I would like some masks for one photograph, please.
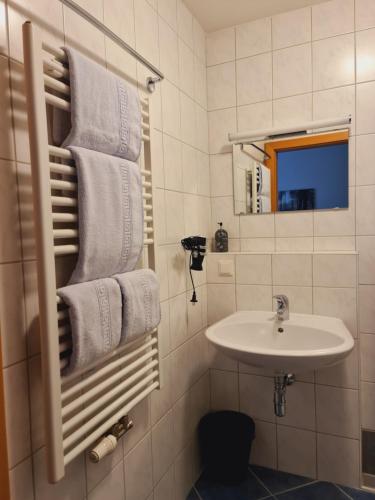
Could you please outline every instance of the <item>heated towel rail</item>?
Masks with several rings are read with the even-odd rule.
[[[57,295],[57,287],[67,284],[61,277],[65,268],[74,263],[79,245],[77,218],[77,182],[75,166],[69,150],[51,144],[48,119],[50,106],[69,112],[70,102],[69,69],[64,51],[43,42],[39,31],[31,22],[26,22],[23,27],[25,74],[32,171],[33,197],[38,276],[39,312],[41,341],[48,477],[51,482],[56,482],[64,476],[65,466],[104,435],[114,424],[154,390],[161,386],[158,340],[157,329],[138,339],[122,346],[89,367],[65,377],[61,375],[61,369],[66,366],[72,345],[71,341],[68,308]],[[150,119],[148,98],[141,96],[142,120],[142,150],[139,162],[142,176],[144,211],[144,248],[142,262],[143,267],[155,268],[152,181],[151,183]]]

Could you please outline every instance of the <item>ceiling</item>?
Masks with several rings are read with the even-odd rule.
[[[320,3],[327,0],[184,0],[186,4],[201,24],[205,31],[209,32],[250,21],[315,4]]]

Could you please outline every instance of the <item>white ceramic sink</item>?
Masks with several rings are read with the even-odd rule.
[[[218,322],[207,329],[206,336],[219,350],[230,357],[249,365],[272,370],[276,373],[298,373],[326,367],[342,361],[354,347],[354,340],[342,320],[332,317],[320,316],[305,314],[290,313],[289,320],[278,321],[274,312],[266,311],[239,311]]]

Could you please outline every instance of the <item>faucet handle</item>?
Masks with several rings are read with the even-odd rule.
[[[289,305],[289,300],[287,296],[283,294],[277,294],[272,297],[277,301],[278,308],[279,307],[287,308]]]

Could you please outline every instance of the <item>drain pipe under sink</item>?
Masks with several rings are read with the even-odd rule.
[[[295,374],[287,374],[285,375],[274,376],[274,411],[276,416],[281,417],[285,416],[286,412],[286,387],[292,384],[295,380]]]

